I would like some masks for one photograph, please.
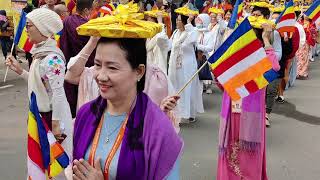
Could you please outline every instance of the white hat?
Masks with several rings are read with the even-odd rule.
[[[208,27],[210,23],[210,19],[211,19],[209,15],[207,14],[200,14],[196,17],[199,18],[201,20],[203,25],[201,29],[198,29],[198,31],[207,31],[208,29]]]
[[[38,8],[29,13],[28,13],[26,17],[35,25],[42,35],[47,36],[45,37],[50,37],[55,34],[59,32],[63,29],[63,23],[59,15],[53,11],[46,8]]]

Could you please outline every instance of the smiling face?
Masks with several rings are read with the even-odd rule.
[[[231,12],[229,10],[225,15],[225,20],[228,21],[230,20],[231,16]]]
[[[216,24],[218,22],[217,18],[217,14],[213,13],[211,13],[210,16],[211,18],[211,22],[212,24]]]
[[[127,52],[121,48],[115,41],[111,43],[100,43],[97,48],[95,60],[94,71],[94,77],[99,87],[101,96],[105,99],[112,100],[116,101],[117,100],[125,98],[129,94],[133,93],[137,91],[137,83],[139,79],[141,79],[144,73],[144,66],[136,69],[133,69],[127,59]]]

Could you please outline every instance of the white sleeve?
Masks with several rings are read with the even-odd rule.
[[[275,30],[274,33],[274,40],[272,46],[274,48],[276,56],[277,56],[278,61],[280,61],[282,56],[282,51],[281,38],[279,32]]]
[[[22,78],[26,81],[28,82],[28,78],[29,72],[25,70],[23,70],[22,74],[19,76]]]
[[[208,40],[206,44],[203,44],[197,43],[197,46],[198,50],[203,51],[201,52],[207,53],[212,52],[214,49],[215,40],[214,39],[213,33],[207,33],[206,35],[208,38]]]
[[[196,44],[198,37],[198,33],[195,29],[191,24],[189,24],[185,26],[185,30],[187,31],[188,35],[182,44],[182,46],[188,46],[193,44],[194,45]]]
[[[47,63],[46,70],[46,75],[48,79],[52,92],[52,120],[59,120],[59,121],[63,120],[66,108],[70,108],[67,102],[65,93],[64,88],[64,84],[65,68],[65,64],[63,60],[56,56],[50,56],[50,55],[44,59],[44,62]]]

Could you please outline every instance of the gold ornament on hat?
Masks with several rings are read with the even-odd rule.
[[[210,13],[219,14],[224,14],[224,10],[223,9],[215,8],[217,7],[213,7],[209,8],[208,12]]]
[[[163,10],[159,10],[157,6],[156,5],[154,6],[153,7],[151,11],[145,11],[144,14],[151,17],[157,18],[160,13],[162,17],[169,17],[169,14]]]
[[[274,8],[274,6],[267,1],[261,1],[259,2],[253,2],[249,4],[252,6],[253,6],[265,8]]]
[[[90,36],[106,37],[111,38],[151,38],[158,33],[162,31],[162,25],[152,22],[141,20],[140,18],[144,15],[140,13],[128,13],[133,11],[130,11],[128,7],[123,6],[119,8],[118,7],[115,15],[107,16],[91,20],[88,22],[78,27],[77,31],[79,35]]]
[[[274,13],[280,13],[284,11],[285,9],[285,7],[283,6],[278,6],[280,7],[269,8],[270,11]]]
[[[268,20],[264,18],[262,17],[264,16],[255,17],[257,16],[249,16],[248,19],[252,27],[258,29],[262,29],[262,25],[264,24],[268,24],[272,26],[273,28],[275,27],[275,23],[272,21]],[[242,18],[237,21],[240,23],[245,19],[243,18]]]
[[[186,16],[193,15],[198,15],[199,13],[199,11],[191,8],[188,6],[192,6],[193,5],[189,3],[187,4],[186,5],[175,10],[176,13],[182,15]]]

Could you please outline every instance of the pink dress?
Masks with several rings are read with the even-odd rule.
[[[232,102],[232,101],[226,92],[224,92],[222,103],[220,126],[219,133],[219,154],[218,161],[217,180],[267,180],[266,163],[265,122],[265,95],[266,93],[264,88],[244,98],[238,102]],[[271,61],[275,70],[280,68],[277,62],[277,58],[273,49],[268,49],[266,52],[270,61]]]

